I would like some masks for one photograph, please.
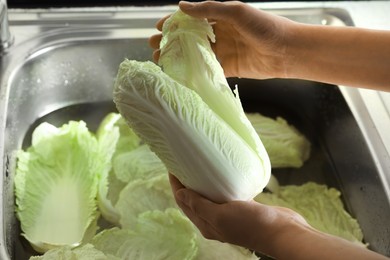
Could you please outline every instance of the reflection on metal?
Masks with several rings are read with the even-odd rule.
[[[0,54],[5,49],[11,45],[12,41],[12,36],[9,29],[8,18],[7,5],[6,0],[0,0]]]

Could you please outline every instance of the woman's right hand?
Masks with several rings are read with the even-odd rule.
[[[185,13],[194,17],[201,18],[206,18],[213,23],[213,27],[216,38],[216,43],[212,46],[215,53],[225,72],[226,77],[237,77],[261,79],[278,77],[282,78],[286,76],[286,55],[288,46],[286,37],[291,33],[291,29],[295,23],[285,18],[273,15],[237,1],[229,1],[225,2],[209,1],[194,3],[182,1],[179,4],[180,9]],[[154,54],[154,59],[158,61],[159,55],[159,43],[161,39],[161,34],[151,36],[150,45],[156,50]],[[157,28],[161,31],[162,25],[166,18],[163,18],[157,24]]]

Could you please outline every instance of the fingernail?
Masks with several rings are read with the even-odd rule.
[[[194,7],[195,6],[194,3],[189,2],[185,1],[181,1],[179,2],[180,8],[189,9]]]
[[[186,193],[185,189],[181,189],[177,191],[176,194],[176,198],[182,202],[186,204],[187,202],[188,197],[187,195],[187,191]]]

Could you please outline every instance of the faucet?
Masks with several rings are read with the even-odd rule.
[[[12,44],[13,40],[12,36],[9,29],[8,18],[7,5],[6,0],[0,0],[0,52],[1,52]]]

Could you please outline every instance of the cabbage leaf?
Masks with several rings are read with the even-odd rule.
[[[80,247],[72,248],[68,246],[64,246],[59,248],[52,249],[48,251],[42,256],[36,256],[30,257],[30,260],[52,260],[56,259],[65,260],[121,260],[118,258],[113,256],[109,256],[98,250],[91,244],[87,244]]]
[[[229,259],[240,260],[256,260],[260,259],[255,255],[255,253],[245,248],[231,244],[227,243],[223,243],[217,240],[212,240],[206,239],[200,234],[198,234],[198,256],[194,259],[203,260]]]
[[[108,255],[114,256],[123,259],[135,260],[140,259],[164,259],[181,260],[185,259],[204,260],[224,259],[247,260],[252,260],[259,259],[252,252],[244,248],[214,240],[205,239],[187,217],[184,216],[179,209],[170,208],[163,211],[155,210],[144,212],[138,216],[136,225],[129,229],[124,229],[114,228],[102,231],[93,239],[92,244],[98,249]]]
[[[334,188],[329,188],[325,185],[317,184],[313,182],[309,182],[302,185],[292,185],[280,186],[278,193],[263,193],[258,195],[255,199],[257,201],[264,204],[285,207],[289,208],[302,215],[309,224],[316,229],[326,233],[330,234],[361,244],[363,239],[363,234],[356,219],[352,218],[345,210],[342,202],[340,198],[340,192]]]
[[[164,211],[155,210],[145,212],[138,217],[136,226],[131,229],[124,229],[114,228],[102,231],[93,239],[92,243],[98,250],[117,257],[124,260],[151,259],[162,259],[181,260],[192,259],[197,255],[196,236],[190,221],[182,215],[178,209],[168,209]]]
[[[124,118],[117,113],[112,113],[118,116],[118,120],[115,122],[115,126],[119,128],[119,132],[120,134],[118,142],[117,141],[115,152],[113,156],[113,159],[115,159],[117,155],[128,152],[139,147],[142,143],[141,139],[136,134],[131,128],[129,128]],[[102,125],[104,122],[103,120]]]
[[[267,151],[273,168],[291,167],[298,168],[302,166],[305,161],[309,158],[311,145],[307,138],[293,126],[288,124],[286,120],[280,117],[274,119],[262,115],[258,113],[247,113],[247,116],[253,126],[260,137]]]
[[[99,146],[99,153],[106,155],[101,157],[104,163],[105,167],[102,172],[99,180],[98,199],[98,203],[99,209],[105,219],[113,223],[117,223],[119,217],[117,212],[116,212],[112,203],[108,198],[109,180],[111,174],[112,163],[111,163],[113,155],[116,151],[118,141],[120,137],[119,129],[116,125],[121,116],[116,113],[110,113],[103,119],[97,131],[97,135]]]
[[[162,173],[167,173],[167,170],[164,164],[158,157],[155,153],[151,151],[147,145],[142,145],[132,150],[119,154],[114,160],[113,165],[113,169],[117,178],[121,181],[127,183],[133,180],[141,178],[147,178],[151,177],[156,176]]]
[[[124,188],[128,181],[121,180],[115,172],[115,167],[112,165],[115,164],[116,159],[122,157],[122,154],[125,154],[137,148],[141,145],[141,140],[127,125],[119,113],[108,113],[101,122],[97,131],[97,136],[99,144],[99,152],[102,156],[101,161],[103,161],[106,166],[101,175],[99,183],[98,200],[98,206],[104,218],[108,221],[114,224],[119,224],[119,216],[114,206],[118,199],[120,191]],[[123,171],[127,172],[125,168],[127,165],[124,167],[116,167],[117,170]]]
[[[25,151],[19,151],[16,173],[14,180],[16,200],[16,214],[21,223],[22,234],[38,252],[44,252],[52,248],[63,246],[78,246],[83,242],[86,234],[94,234],[96,230],[97,206],[95,200],[97,193],[99,175],[106,167],[104,163],[100,163],[99,145],[96,139],[88,130],[85,123],[72,121],[58,128],[48,123],[41,123],[34,131],[32,137],[32,145]]]
[[[145,212],[153,210],[159,210],[164,211],[165,209],[177,207],[175,203],[168,179],[168,174],[164,173],[149,179],[140,179],[130,182],[121,192],[117,203],[115,206],[120,215],[120,223],[122,228],[132,228],[136,225],[138,216]]]

